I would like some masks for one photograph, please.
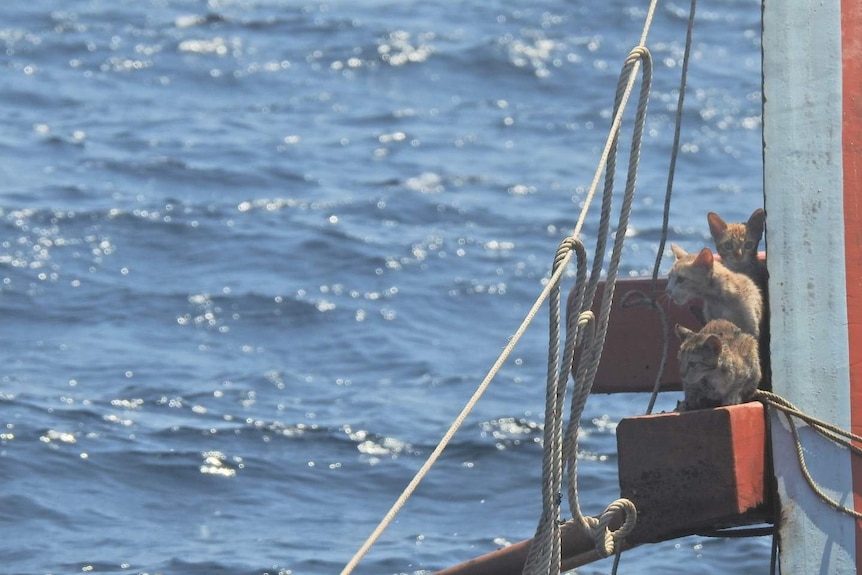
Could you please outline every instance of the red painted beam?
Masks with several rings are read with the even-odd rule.
[[[533,540],[527,539],[435,573],[434,575],[521,575]],[[563,570],[571,570],[602,558],[595,552],[595,542],[576,525],[569,524],[563,526],[561,530],[561,562]],[[620,527],[619,523],[612,523],[609,528],[614,529]]]
[[[652,289],[652,279],[618,279],[615,290],[609,321],[606,342],[592,391],[594,393],[643,392],[652,391],[662,355],[663,343],[663,327],[658,311],[644,306],[624,307],[622,303],[638,299],[637,291],[648,295]],[[657,297],[659,304],[667,315],[669,329],[667,365],[663,374],[661,389],[665,391],[680,390],[678,363],[679,342],[674,334],[673,327],[678,323],[695,330],[701,327],[688,308],[673,304],[665,295],[666,278],[657,283]],[[593,310],[597,315],[605,284],[601,282],[595,294]],[[569,294],[568,305],[572,306],[573,294]]]
[[[650,297],[653,291],[652,278],[618,279],[614,293],[605,345],[592,393],[651,392],[655,384],[664,343],[661,319],[658,311],[649,306],[629,305],[645,296]],[[678,366],[679,342],[674,334],[674,326],[678,323],[696,331],[703,326],[692,313],[689,305],[681,306],[674,304],[665,294],[667,278],[659,278],[656,283],[654,296],[658,305],[666,315],[669,329],[667,363],[661,382],[661,391],[681,391]],[[602,280],[598,285],[591,310],[598,316],[605,284]],[[575,293],[573,289],[567,300],[567,309],[572,307]],[[759,258],[765,262],[766,252],[760,251]],[[862,270],[862,255],[859,265]],[[722,260],[716,255],[716,261]]]
[[[623,419],[617,427],[621,495],[632,500],[638,509],[638,521],[633,531],[623,543],[624,550],[644,543],[662,541],[713,529],[771,522],[773,515],[767,480],[766,445],[767,440],[764,409],[761,403],[753,402],[741,405],[682,413],[669,413]],[[520,575],[533,540],[525,540],[438,572],[434,575]],[[561,550],[563,569],[569,570],[598,559],[594,542],[574,524],[563,526]],[[613,530],[620,524],[611,524]]]
[[[638,522],[627,541],[631,544],[661,541],[712,529],[773,521],[767,480],[767,439],[764,408],[759,402],[681,413],[668,413],[622,419],[617,428],[620,491],[622,496],[632,500],[638,509]]]

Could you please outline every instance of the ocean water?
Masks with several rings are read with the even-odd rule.
[[[542,289],[559,241],[573,229],[609,126],[617,73],[639,36],[648,2],[637,0],[511,2],[222,0],[31,0],[0,8],[0,435],[0,573],[20,575],[89,573],[322,575],[340,572],[418,469],[483,377]],[[543,312],[440,461],[356,573],[428,573],[532,536],[539,516],[547,319]],[[707,209],[741,222],[761,201],[760,5],[756,0],[701,3],[698,13],[669,238],[692,250],[708,244]],[[648,44],[656,62],[636,201],[621,269],[622,276],[649,275],[658,246],[688,5],[661,3]],[[622,559],[620,573],[766,573],[771,541],[691,538],[631,550]],[[615,427],[622,417],[644,413],[646,395],[591,396],[582,423],[580,486],[584,511],[596,514],[617,496]],[[594,243],[598,217],[594,209],[583,233],[588,247]],[[584,575],[610,572],[606,560],[577,570]],[[666,394],[657,408],[673,406],[678,397]]]

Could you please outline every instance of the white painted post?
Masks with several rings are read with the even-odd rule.
[[[764,130],[764,188],[767,228],[773,390],[808,413],[850,430],[850,379],[844,238],[844,200],[842,142],[842,0],[764,0],[763,24]],[[780,501],[781,572],[794,575],[856,573],[856,521],[833,510],[814,495],[801,474],[786,419],[774,411],[771,418],[775,473]],[[804,426],[800,434],[811,474],[830,496],[852,509],[853,505],[853,476],[848,451],[822,439]]]

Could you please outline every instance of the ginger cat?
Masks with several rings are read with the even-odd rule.
[[[771,389],[771,360],[769,350],[769,306],[768,273],[766,262],[758,258],[758,247],[763,235],[766,215],[764,210],[757,208],[750,216],[746,223],[726,223],[720,216],[710,211],[707,216],[710,231],[723,264],[730,270],[743,273],[751,278],[761,290],[763,301],[763,316],[760,327],[760,361],[763,377],[762,388]]]
[[[756,284],[746,275],[731,271],[714,259],[710,248],[704,248],[697,254],[689,254],[675,244],[670,244],[676,261],[669,271],[666,292],[676,304],[682,305],[696,298],[703,299],[703,319],[706,323],[714,319],[725,319],[736,325],[743,331],[757,338],[759,334],[763,310],[762,294]]]
[[[752,213],[746,223],[727,223],[714,212],[709,212],[707,216],[710,232],[715,242],[716,248],[724,266],[732,271],[743,273],[751,278],[766,296],[768,284],[768,274],[765,261],[758,259],[758,247],[763,235],[766,214],[764,210],[759,208]]]
[[[755,337],[742,331],[735,325],[725,319],[712,319],[698,333],[677,324],[676,333],[681,342],[679,353],[679,362],[685,400],[677,407],[681,411],[685,411],[738,404],[750,400],[761,378],[761,372],[758,353],[758,343]]]

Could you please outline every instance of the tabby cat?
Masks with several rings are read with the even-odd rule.
[[[698,333],[677,324],[676,332],[681,342],[679,353],[679,364],[685,399],[677,408],[681,411],[686,411],[738,404],[750,400],[761,378],[757,339],[753,336],[744,332],[726,319],[712,319]]]
[[[743,331],[755,337],[759,337],[763,303],[760,290],[748,276],[731,271],[714,259],[710,248],[703,248],[698,254],[689,254],[675,244],[670,244],[676,261],[669,271],[666,292],[676,304],[682,305],[696,298],[703,299],[703,319],[705,323],[715,319],[725,319],[735,324]]]

